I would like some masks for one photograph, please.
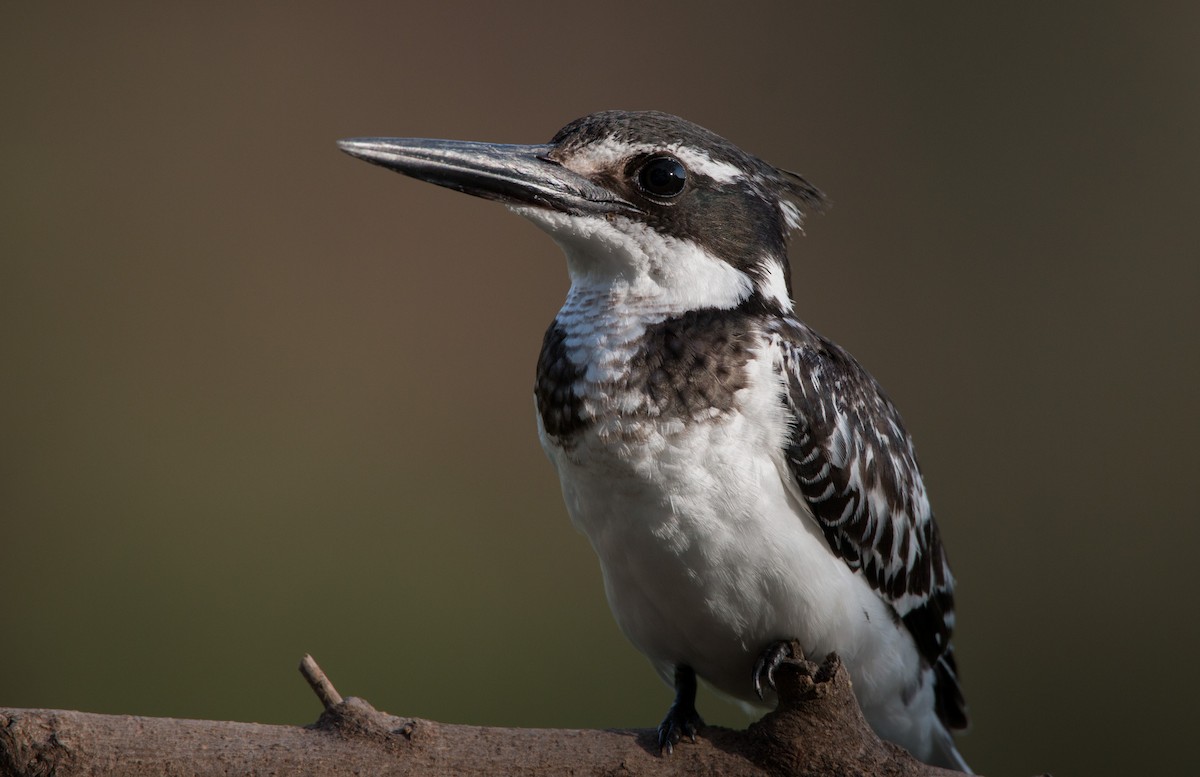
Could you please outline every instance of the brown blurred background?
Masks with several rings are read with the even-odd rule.
[[[588,543],[571,529],[534,429],[531,384],[540,338],[568,286],[558,251],[544,235],[500,207],[373,169],[336,151],[337,137],[388,134],[541,143],[571,118],[603,108],[659,109],[685,115],[824,188],[835,204],[792,249],[800,316],[853,351],[889,389],[913,431],[960,584],[959,656],[975,726],[960,747],[985,774],[1193,772],[1200,762],[1190,739],[1199,684],[1196,592],[1200,248],[1200,12],[1195,4],[854,4],[776,2],[725,8],[694,3],[442,5],[227,4],[187,10],[157,4],[6,4],[0,14],[0,161],[0,570],[0,705],[304,724],[320,711],[294,666],[310,650],[341,689],[393,712],[467,723],[543,726],[653,726],[671,697],[613,625]],[[740,711],[709,696],[700,702],[710,722],[745,725]]]

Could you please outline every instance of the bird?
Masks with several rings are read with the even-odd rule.
[[[564,303],[544,335],[533,387],[538,434],[557,473],[571,522],[587,537],[601,564],[605,593],[618,626],[676,694],[656,736],[664,756],[705,725],[696,708],[697,679],[745,705],[772,704],[774,669],[791,654],[784,647],[795,639],[807,655],[838,653],[849,671],[857,701],[874,732],[928,763],[969,771],[952,738],[968,721],[951,638],[955,622],[954,583],[910,435],[890,398],[853,356],[796,317],[788,250],[806,215],[824,209],[824,194],[799,175],[773,166],[707,129],[666,112],[610,110],[568,122],[547,144],[520,145],[420,138],[363,137],[338,141],[344,153],[395,172],[503,204],[549,234],[564,253],[571,284]]]

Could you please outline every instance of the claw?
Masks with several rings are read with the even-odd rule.
[[[793,641],[780,640],[769,645],[761,652],[753,670],[752,679],[754,691],[760,700],[764,700],[764,678],[767,690],[775,690],[775,671],[784,661],[789,659],[800,660],[804,658],[802,654],[797,655],[798,650],[793,650]]]
[[[669,755],[673,753],[673,746],[685,736],[695,744],[698,729],[705,725],[702,719],[694,708],[686,711],[673,704],[666,717],[658,727],[658,741],[660,749],[660,754]]]

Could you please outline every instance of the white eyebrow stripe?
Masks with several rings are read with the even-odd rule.
[[[690,170],[722,183],[729,183],[747,177],[746,173],[734,165],[714,159],[703,151],[679,143],[658,146],[646,144],[629,144],[610,137],[601,141],[593,142],[582,148],[571,158],[570,167],[583,175],[611,167],[621,160],[637,154],[663,152],[673,154]]]
[[[742,170],[731,164],[713,159],[703,152],[690,148],[676,147],[670,151],[681,160],[687,168],[722,183],[730,183],[746,176]]]

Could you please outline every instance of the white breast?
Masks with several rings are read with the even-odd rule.
[[[620,627],[635,646],[649,657],[665,680],[676,664],[690,665],[705,680],[735,698],[754,702],[750,673],[760,650],[778,639],[798,638],[815,658],[837,649],[851,668],[860,697],[896,690],[896,683],[912,684],[917,677],[915,648],[865,581],[831,553],[819,529],[784,483],[781,452],[786,425],[777,387],[770,354],[761,354],[748,365],[756,377],[741,399],[741,412],[702,423],[682,423],[677,420],[611,422],[588,430],[566,450],[542,433],[543,444],[559,472],[565,500],[573,522],[590,540],[603,569],[607,596]]]
[[[933,735],[950,739],[934,716],[932,672],[923,666],[913,640],[884,601],[833,552],[793,486],[782,454],[791,425],[780,397],[785,390],[768,338],[745,366],[749,380],[735,396],[737,412],[684,418],[658,414],[637,391],[622,387],[622,377],[646,328],[682,312],[676,300],[651,300],[607,284],[575,283],[558,318],[568,356],[582,376],[576,389],[591,423],[564,443],[547,436],[538,419],[544,449],[557,468],[571,521],[589,538],[602,566],[607,598],[620,628],[669,684],[676,664],[691,666],[708,684],[737,699],[756,704],[751,673],[760,652],[775,641],[796,638],[813,659],[836,650],[847,664],[865,717],[881,736],[903,744],[920,757],[931,752]]]

